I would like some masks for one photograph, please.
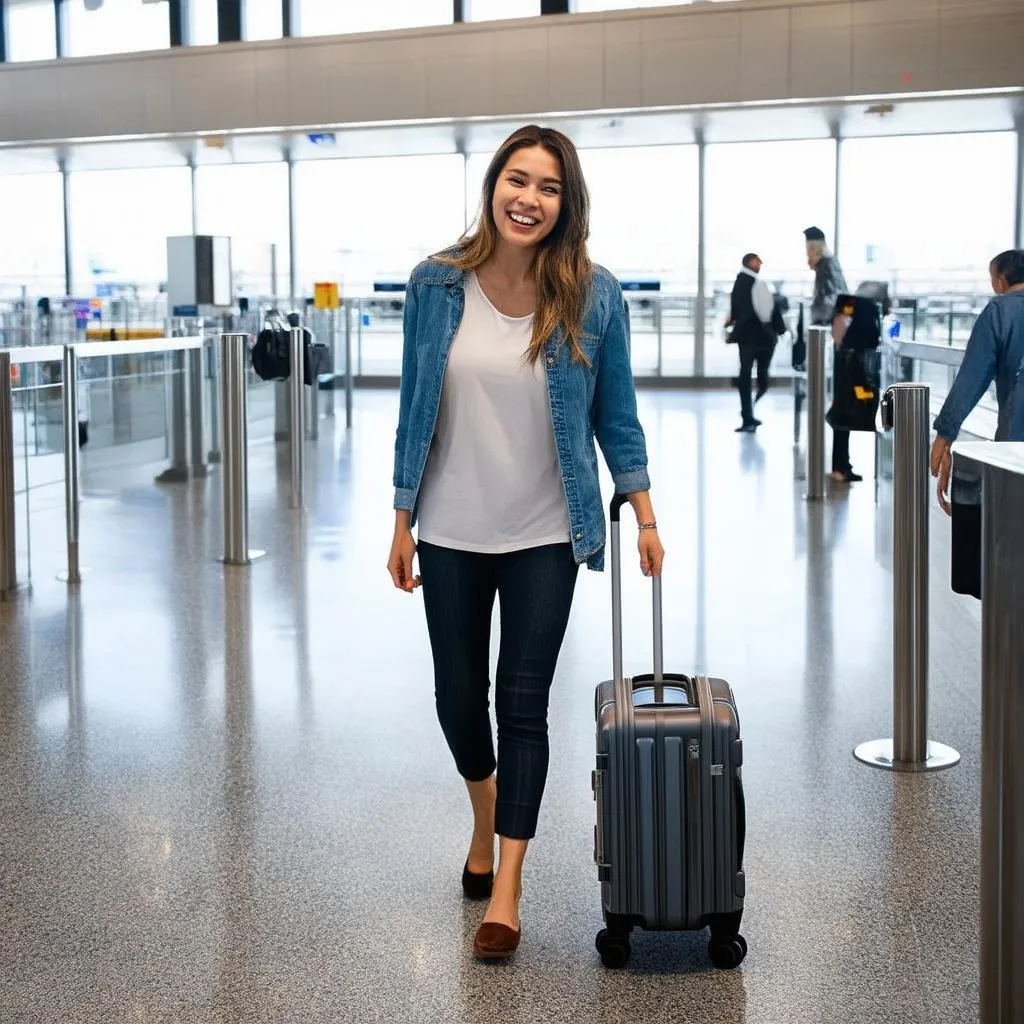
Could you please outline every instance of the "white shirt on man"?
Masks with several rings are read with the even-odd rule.
[[[774,296],[770,285],[756,272],[745,266],[741,268],[741,272],[755,278],[751,296],[755,314],[762,323],[767,324],[771,322],[774,309]]]
[[[465,551],[497,554],[570,540],[568,509],[556,450],[543,358],[531,364],[525,357],[532,336],[534,316],[510,317],[497,310],[483,292],[474,272],[466,275],[464,313],[449,354],[436,427],[419,496],[419,540]]]

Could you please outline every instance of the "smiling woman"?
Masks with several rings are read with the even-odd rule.
[[[526,849],[536,830],[549,759],[547,721],[549,692],[571,607],[579,564],[602,568],[605,524],[594,441],[599,441],[617,492],[628,496],[640,526],[638,545],[642,572],[658,576],[664,555],[651,505],[644,434],[637,417],[629,355],[628,322],[621,287],[608,271],[591,263],[588,255],[589,197],[576,149],[565,134],[531,125],[510,135],[495,154],[484,177],[479,222],[454,246],[415,268],[406,290],[402,383],[395,451],[395,530],[387,567],[396,588],[411,595],[421,584],[434,664],[437,715],[472,804],[474,827],[461,885],[467,898],[491,900],[472,947],[477,958],[503,958],[517,951],[521,933],[518,911]],[[495,755],[489,713],[491,615],[498,598],[501,636],[495,682],[498,741]],[[494,872],[494,832],[499,835],[498,871]]]

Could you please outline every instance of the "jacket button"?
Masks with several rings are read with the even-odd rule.
[[[555,361],[555,360],[554,356],[549,355],[547,358],[547,364],[550,365],[554,365]]]
[[[573,537],[577,540],[581,540],[582,538],[582,533],[580,532],[576,532]]]

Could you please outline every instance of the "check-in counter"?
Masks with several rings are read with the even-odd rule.
[[[982,603],[982,812],[980,979],[981,1024],[1020,1024],[1024,1019],[1024,773],[1024,443],[958,443],[953,450],[953,488],[962,503],[973,494],[980,509],[980,542],[973,549],[980,552],[980,592]]]

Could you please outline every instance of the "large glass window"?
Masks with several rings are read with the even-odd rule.
[[[188,7],[189,23],[189,44],[197,46],[215,45],[219,43],[219,28],[217,0],[189,0]]]
[[[251,297],[287,294],[289,290],[288,217],[288,171],[285,162],[199,167],[195,173],[198,233],[229,236],[232,241],[232,263],[234,295]]]
[[[143,294],[154,294],[167,277],[166,240],[169,236],[191,234],[191,172],[185,167],[73,172],[70,177],[72,275],[75,293],[84,296],[94,295],[100,285],[136,285]]]
[[[424,257],[456,241],[464,225],[463,160],[458,154],[370,159],[332,159],[299,163],[296,168],[296,242],[300,293],[309,294],[314,280],[338,281],[348,294],[372,290],[375,279],[405,281],[412,267]]]
[[[283,38],[282,6],[281,0],[243,0],[243,33],[246,40],[251,41]]]
[[[24,286],[30,295],[62,295],[64,291],[63,196],[61,176],[57,171],[38,174],[8,175],[0,179],[0,220],[8,243],[0,246],[0,296],[16,296]]]
[[[835,206],[835,143],[827,140],[744,143],[709,145],[706,152],[706,264],[709,289],[730,289],[745,253],[756,252],[764,262],[764,277],[799,292],[811,286],[806,260],[803,229],[816,224],[831,235]]]
[[[900,292],[962,291],[989,291],[987,267],[992,255],[1013,245],[1014,233],[1016,136],[1013,132],[846,140],[842,147],[842,207],[840,213],[839,255],[851,288],[863,279],[886,279]]]
[[[648,277],[661,281],[663,290],[689,292],[695,288],[697,251],[697,149],[693,146],[665,146],[657,147],[580,150],[580,157],[591,198],[591,232],[590,249],[592,258],[622,278]]]
[[[803,229],[814,223],[831,235],[835,208],[835,144],[831,139],[767,142],[708,145],[706,153],[706,263],[709,324],[705,352],[705,369],[710,376],[735,372],[736,350],[722,342],[725,319],[729,310],[729,297],[744,254],[755,251],[764,261],[763,276],[792,300],[810,292],[813,278],[807,265]]]
[[[466,0],[464,8],[464,17],[466,21],[482,21],[532,17],[540,15],[540,0]]]
[[[6,8],[7,26],[7,60],[15,62],[56,59],[56,33],[55,6],[52,0],[9,0]]]
[[[65,0],[65,14],[68,33],[66,42],[67,56],[77,57],[162,49],[170,46],[170,31],[167,5],[163,3],[144,3],[139,0],[106,0],[97,10],[86,10],[84,0]]]
[[[453,6],[451,0],[378,0],[374,3],[330,2],[323,0],[298,0],[298,34],[308,36],[369,32],[436,25],[452,24]]]

